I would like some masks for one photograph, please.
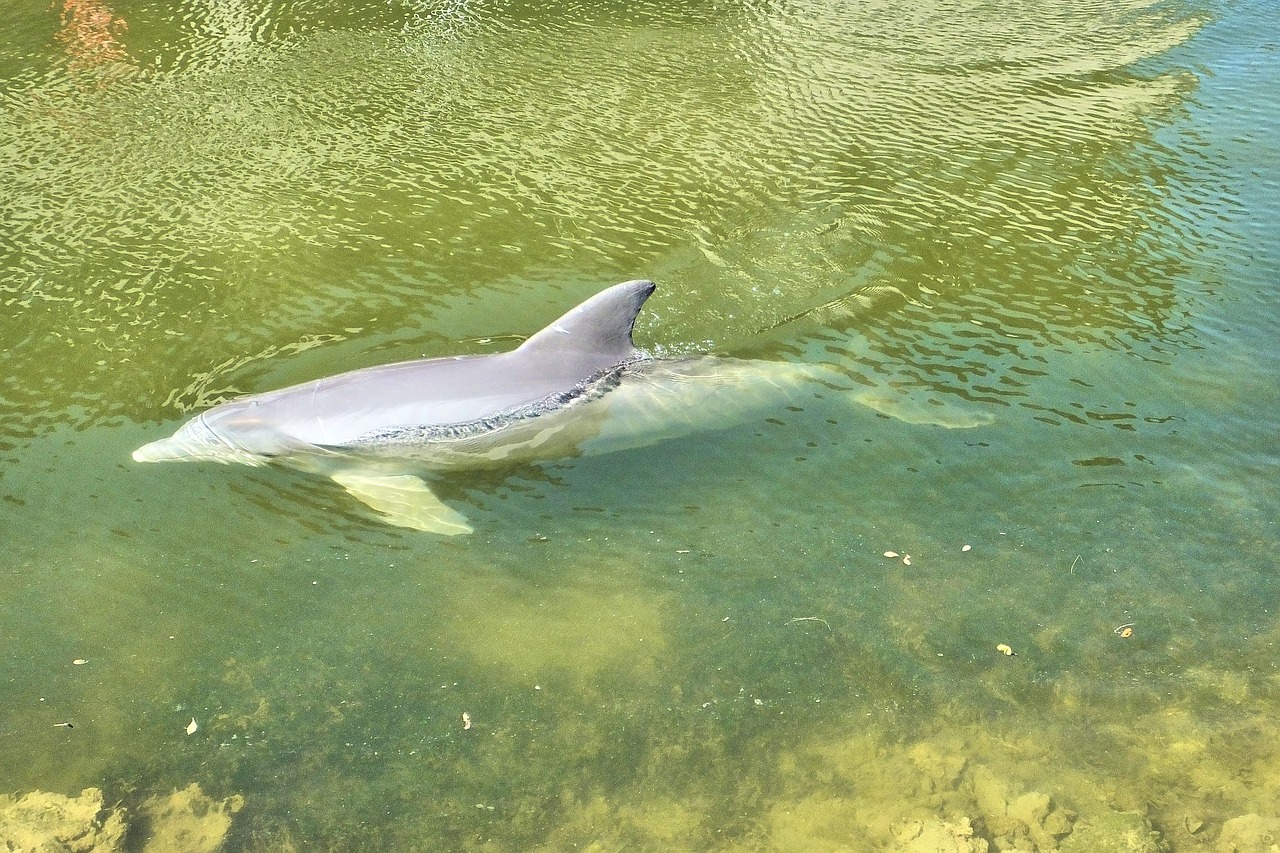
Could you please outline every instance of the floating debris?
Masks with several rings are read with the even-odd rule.
[[[72,664],[78,666],[83,665],[88,663],[88,659],[79,658],[72,660]]]
[[[907,554],[902,556],[902,561],[905,566],[909,566],[912,565],[911,555]]]
[[[471,717],[468,712],[463,712],[461,716],[463,724],[463,730],[466,731],[470,730],[472,727],[472,721]]]
[[[195,718],[193,717],[188,725],[186,726],[185,731],[187,735],[191,735],[197,731],[199,727],[197,722]]]
[[[73,725],[70,721],[65,722],[55,723],[54,727],[71,729],[75,727]]]
[[[818,622],[824,625],[830,631],[831,627],[825,618],[813,616],[808,616],[806,617],[795,617],[787,621],[785,624],[789,625],[801,622],[808,622],[806,621]]]
[[[1123,638],[1128,638],[1134,635],[1134,631],[1135,623],[1125,623],[1115,628],[1112,632]]]
[[[968,544],[966,544],[962,546],[961,551],[964,552],[968,552],[971,550],[972,546]]]
[[[1016,654],[1008,644],[1001,643],[996,646],[997,651],[1006,656],[1013,656]]]
[[[901,555],[899,553],[891,550],[886,550],[883,554],[884,557],[889,558],[897,558]]]

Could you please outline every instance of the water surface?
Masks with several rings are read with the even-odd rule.
[[[871,3],[617,4],[232,2],[193,9],[143,1],[72,0],[17,9],[0,44],[0,524],[5,534],[0,788],[74,793],[94,785],[128,807],[196,781],[213,797],[244,796],[226,850],[821,850],[904,848],[941,820],[1004,846],[1092,850],[1136,827],[1177,852],[1240,837],[1242,816],[1280,819],[1276,662],[1279,212],[1274,3]],[[711,352],[833,364],[852,390],[678,441],[611,456],[447,477],[438,491],[477,527],[453,541],[388,527],[331,483],[284,470],[133,464],[128,453],[216,400],[393,359],[506,349],[600,287],[643,275],[660,283],[636,330],[653,353]]]

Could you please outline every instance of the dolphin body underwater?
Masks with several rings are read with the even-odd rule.
[[[634,280],[612,286],[586,300],[509,352],[407,361],[356,370],[220,404],[187,421],[173,436],[145,445],[132,453],[136,461],[202,460],[258,466],[275,462],[303,471],[327,475],[392,524],[449,536],[473,532],[464,515],[440,501],[420,475],[431,472],[532,462],[641,447],[735,420],[762,409],[845,386],[840,375],[819,366],[715,357],[652,358],[636,348],[631,335],[638,312],[657,286],[649,280]]]

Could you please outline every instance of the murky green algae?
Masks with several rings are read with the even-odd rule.
[[[0,516],[6,534],[1,779],[14,792],[98,788],[133,810],[197,782],[215,800],[243,795],[226,849],[706,850],[1251,848],[1275,818],[1275,553],[1276,181],[1265,171],[1275,116],[1258,92],[1269,57],[1248,9],[1118,3],[1060,8],[779,6],[466,10],[447,6],[239,7],[176,14],[143,2],[81,9],[74,3],[17,21],[0,108],[3,231]],[[478,522],[476,535],[454,542],[386,528],[332,485],[290,471],[132,465],[128,452],[214,400],[385,360],[507,347],[601,284],[642,273],[661,282],[637,333],[656,352],[719,350],[832,363],[851,388],[745,424],[632,453],[448,478],[439,492]],[[109,39],[70,48],[105,8]]]

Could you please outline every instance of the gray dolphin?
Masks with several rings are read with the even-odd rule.
[[[788,397],[810,373],[804,366],[714,358],[652,359],[634,346],[631,333],[639,310],[656,288],[652,281],[634,280],[612,286],[585,301],[507,353],[407,361],[357,370],[224,403],[191,418],[173,436],[143,446],[132,454],[136,461],[197,460],[262,465],[273,462],[328,476],[395,525],[450,535],[472,532],[465,518],[436,497],[419,474],[455,468],[509,464],[643,446],[730,418],[773,398]],[[769,393],[743,395],[747,389]]]
[[[220,404],[189,420],[171,437],[145,445],[132,453],[135,461],[196,460],[262,465],[274,462],[330,477],[392,524],[451,536],[472,531],[464,516],[436,498],[421,475],[456,468],[494,466],[601,453],[644,446],[712,426],[723,426],[750,414],[849,386],[843,376],[823,366],[714,357],[653,358],[634,347],[631,334],[639,310],[656,288],[652,281],[636,280],[614,285],[588,299],[509,352],[408,361],[357,370]]]

